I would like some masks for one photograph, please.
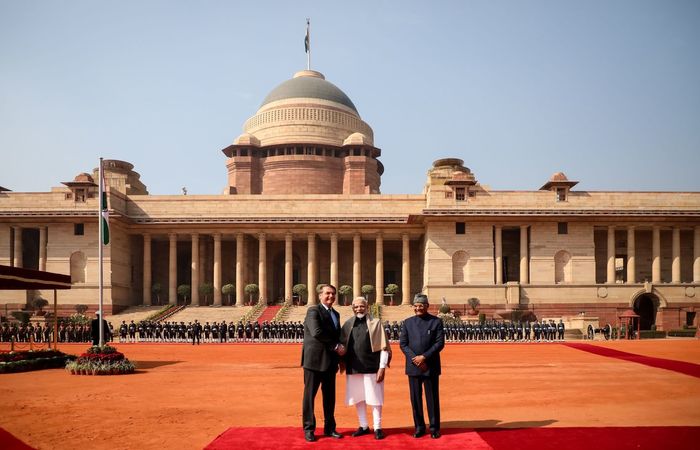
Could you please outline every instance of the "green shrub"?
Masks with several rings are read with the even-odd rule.
[[[666,336],[666,332],[664,331],[648,330],[641,330],[640,333],[640,339],[654,339],[665,338]]]
[[[696,332],[696,328],[689,329],[691,328],[687,329],[681,329],[669,330],[667,334],[668,337],[695,337]]]

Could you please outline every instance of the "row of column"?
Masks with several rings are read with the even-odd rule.
[[[528,226],[523,224],[520,228],[520,262],[519,275],[521,284],[527,284],[529,280],[529,263]],[[627,283],[636,283],[636,263],[635,226],[627,226]],[[660,226],[652,226],[652,282],[661,283],[661,257]],[[680,227],[672,227],[672,283],[681,283],[681,256]],[[494,246],[495,278],[496,284],[503,284],[502,226],[496,225],[495,229]],[[607,233],[607,270],[606,283],[615,283],[615,226],[609,226]],[[700,283],[700,227],[695,226],[694,234],[693,283]]]
[[[315,289],[318,283],[317,240],[317,233],[307,233],[307,288],[309,292],[309,303],[316,303]],[[150,234],[144,234],[143,257],[144,264],[143,275],[143,297],[145,305],[152,305],[151,289],[152,281],[152,239]],[[236,304],[240,305],[244,296],[244,233],[236,233],[235,281],[236,293]],[[199,305],[199,295],[198,288],[200,280],[199,233],[191,233],[192,248],[191,275],[191,301],[193,305]],[[213,235],[214,245],[213,268],[214,307],[222,305],[221,286],[222,263],[221,256],[221,232]],[[263,301],[267,301],[267,266],[266,233],[258,233],[258,276],[259,296]],[[410,288],[411,284],[410,267],[410,236],[404,232],[402,236],[402,304],[410,304]],[[288,232],[285,236],[284,279],[284,299],[292,299],[293,269],[293,234]],[[177,298],[177,234],[171,233],[169,237],[169,277],[168,298],[173,304]],[[383,236],[379,233],[376,237],[375,286],[378,303],[383,303],[384,269],[383,248]],[[361,234],[356,232],[353,236],[353,277],[352,286],[354,295],[361,295],[362,280],[361,267]],[[330,284],[337,287],[339,283],[338,260],[338,233],[330,233]]]
[[[661,283],[661,249],[660,226],[652,226],[652,283]],[[635,226],[627,226],[627,283],[636,283],[636,261]],[[672,227],[672,283],[681,283],[681,254],[680,227]],[[606,283],[615,283],[615,259],[616,255],[615,248],[615,226],[609,226],[607,232],[607,266]],[[693,271],[693,283],[700,283],[700,227],[694,227],[694,248]]]

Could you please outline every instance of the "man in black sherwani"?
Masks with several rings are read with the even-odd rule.
[[[436,439],[441,436],[440,431],[439,377],[441,373],[440,352],[444,347],[445,341],[443,324],[441,319],[428,313],[429,304],[427,296],[423,294],[415,294],[413,305],[415,315],[404,321],[399,341],[400,347],[406,358],[406,367],[405,371],[408,376],[410,397],[415,428],[414,438],[419,438],[426,434],[425,420],[423,412],[423,387],[425,387],[425,395],[429,419],[431,438]]]

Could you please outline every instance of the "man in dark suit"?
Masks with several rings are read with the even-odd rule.
[[[100,335],[99,331],[100,321],[100,313],[96,313],[96,318],[91,321],[91,333],[92,345],[95,346],[99,345],[100,341]],[[102,319],[103,327],[103,343],[106,343],[108,340],[109,332],[109,328],[106,320]]]
[[[442,320],[428,313],[429,304],[427,296],[423,294],[415,294],[413,305],[415,316],[404,320],[399,342],[400,347],[406,358],[405,372],[408,376],[410,396],[415,430],[414,437],[419,438],[426,434],[426,429],[423,411],[423,387],[425,387],[425,395],[429,419],[431,438],[438,439],[440,434],[439,376],[441,372],[440,352],[444,347],[445,340]]]
[[[343,437],[336,430],[336,424],[334,416],[335,402],[335,390],[336,374],[338,370],[339,357],[345,355],[345,348],[340,342],[340,320],[339,313],[331,308],[336,298],[336,288],[331,285],[322,285],[319,292],[319,305],[309,306],[304,323],[304,337],[302,349],[302,365],[304,373],[303,414],[303,427],[306,441],[312,442],[316,440],[315,436],[316,420],[314,412],[315,397],[320,386],[322,394],[324,418],[324,435],[339,439]]]

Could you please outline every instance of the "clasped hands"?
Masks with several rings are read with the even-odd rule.
[[[417,355],[411,359],[413,364],[419,368],[420,370],[424,372],[428,370],[428,366],[427,365],[425,356],[421,355]]]
[[[338,344],[335,349],[336,353],[340,356],[344,356],[346,353],[346,349],[344,345],[342,344]]]

